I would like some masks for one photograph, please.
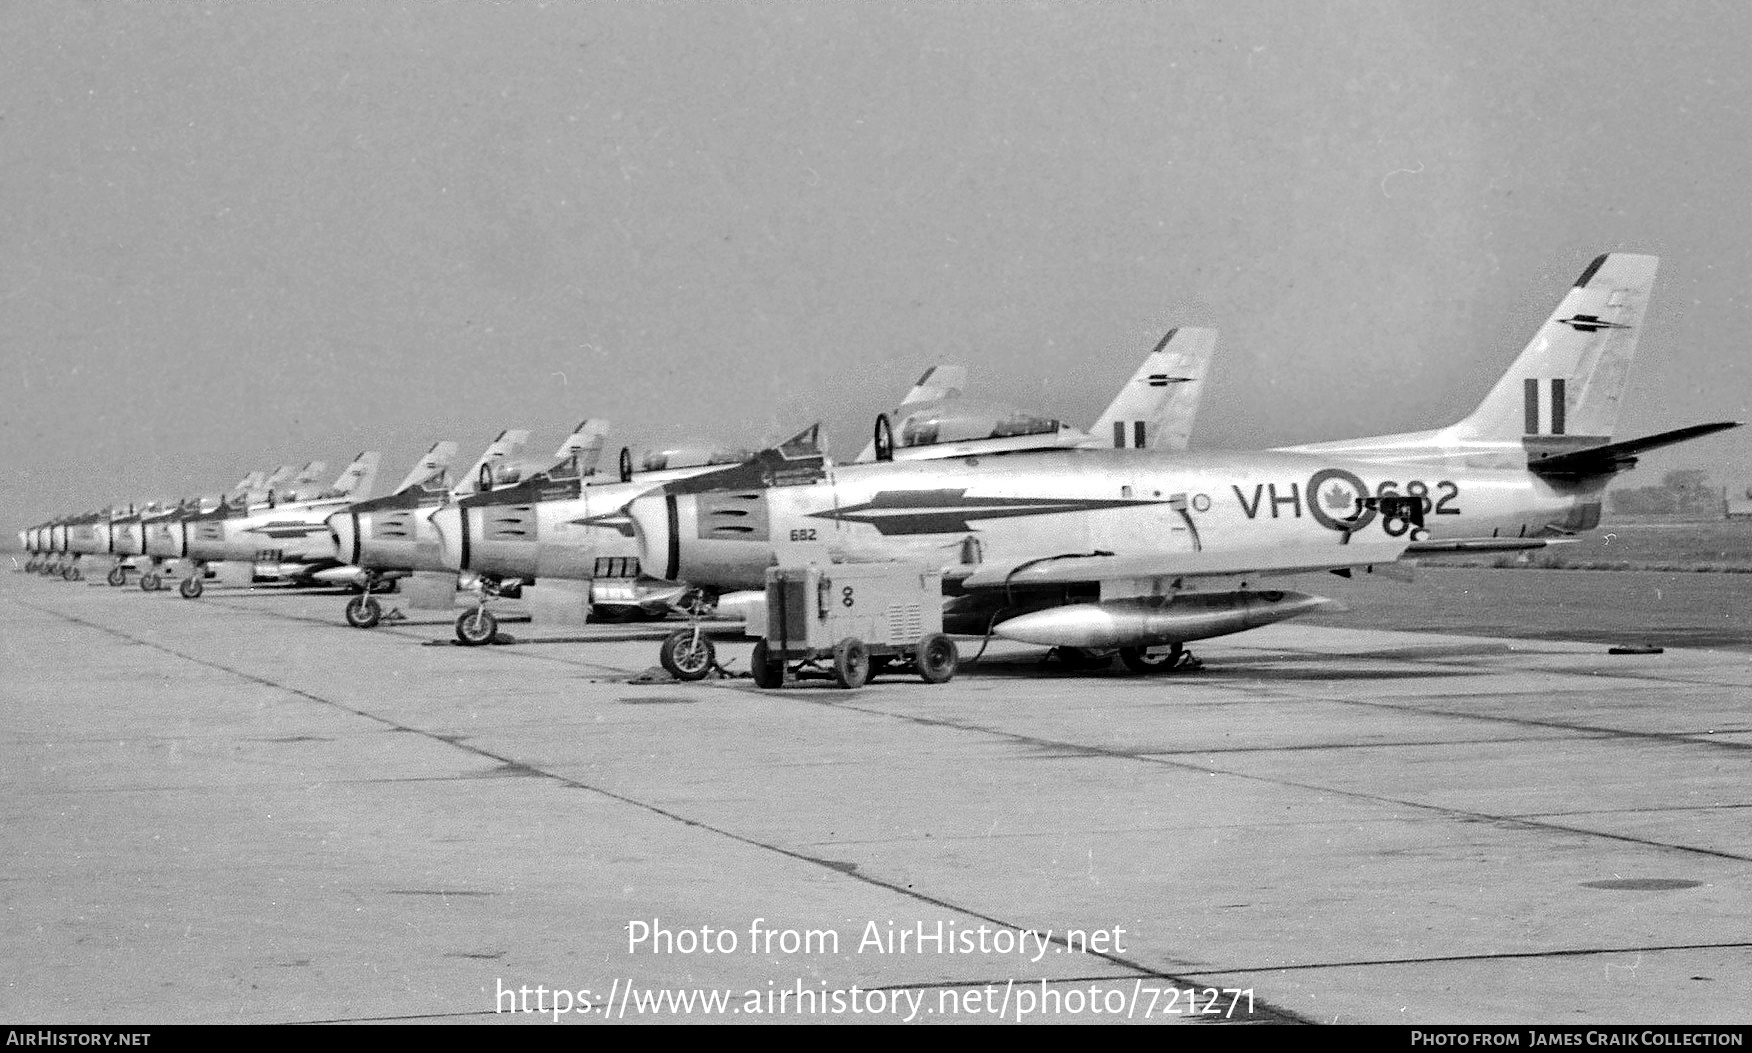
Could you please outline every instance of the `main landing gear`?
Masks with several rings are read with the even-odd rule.
[[[1052,654],[1067,670],[1092,671],[1109,668],[1115,653],[1127,670],[1139,675],[1157,675],[1177,671],[1188,671],[1202,668],[1202,662],[1181,644],[1174,643],[1159,646],[1143,647],[1122,647],[1115,650],[1064,646],[1054,648]]]

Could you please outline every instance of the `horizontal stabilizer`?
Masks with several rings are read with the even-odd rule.
[[[1404,539],[1384,538],[1366,541],[1353,540],[1350,544],[1283,546],[1216,551],[1155,552],[1123,555],[1102,551],[1027,561],[1009,565],[982,564],[961,582],[965,588],[998,587],[1143,578],[1230,576],[1311,572],[1395,562],[1408,546]]]
[[[1740,426],[1740,422],[1729,421],[1695,425],[1651,436],[1530,459],[1529,469],[1544,476],[1590,476],[1614,473],[1634,466],[1637,455],[1655,449],[1695,439]]]

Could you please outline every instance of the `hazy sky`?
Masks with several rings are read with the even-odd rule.
[[[1744,339],[1752,273],[1751,5],[1610,2],[931,4],[123,3],[0,0],[0,513],[14,530],[64,511],[220,489],[255,467],[383,449],[388,485],[436,438],[455,438],[469,458],[501,427],[528,426],[548,449],[583,415],[611,418],[615,441],[649,447],[700,436],[751,445],[825,419],[835,454],[855,454],[870,422],[933,361],[964,361],[976,391],[1087,424],[1167,326],[1211,323],[1222,331],[1194,447],[1243,448],[1444,425],[1471,409],[1594,254],[1620,248],[1664,257],[1620,433],[1625,437],[1712,419],[1752,419],[1752,379]],[[1645,459],[1640,484],[1677,465],[1701,465],[1740,490],[1752,484],[1752,428]]]

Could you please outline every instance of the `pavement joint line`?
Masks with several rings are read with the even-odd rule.
[[[1752,750],[1752,743],[1709,737],[1713,732],[1690,732],[1686,733],[1643,731],[1497,714],[1479,714],[1449,709],[1429,708],[1362,699],[1334,699],[1328,701],[1361,707],[1483,721],[1566,731],[1618,739],[1628,738],[1679,745],[1700,745],[1733,750]]]
[[[1339,787],[1263,775],[1210,765],[1200,765],[1155,754],[1062,742],[965,724],[960,722],[919,716],[891,714],[895,718],[925,725],[980,732],[1040,748],[1049,748],[1086,756],[1140,761],[1204,774],[1215,774],[1268,785],[1286,787],[1427,812],[1468,822],[1484,822],[1520,828],[1560,832],[1624,842],[1665,850],[1750,862],[1752,857],[1719,850],[1669,843],[1554,823],[1548,823],[1360,792]],[[843,703],[840,708],[872,712],[865,708]]]
[[[1544,951],[1500,952],[1409,958],[1376,959],[1253,966],[1243,968],[1189,972],[1185,975],[1203,976],[1316,970],[1340,968],[1363,968],[1408,965],[1536,959],[1701,950],[1731,950],[1752,948],[1752,941],[1735,941],[1597,948],[1573,948]]]
[[[397,730],[412,733],[503,764],[517,766],[566,787],[586,791],[732,841],[842,875],[850,879],[928,905],[1012,929],[1026,928],[902,885],[837,865],[830,861],[743,835],[641,800],[522,763],[448,736],[420,729],[235,668],[209,661],[101,624],[58,611],[15,600],[19,604],[76,624],[158,650],[201,666],[226,672],[245,680],[282,690],[295,696],[365,718]],[[1078,952],[1151,978],[1184,985],[1182,978],[1119,955],[1085,948]],[[1274,1018],[1284,1022],[1311,1023],[1310,1019],[1265,1000],[1256,1000],[1253,1019]],[[1070,949],[1068,937],[1047,935],[1045,941]]]
[[[1264,784],[1328,793],[1356,800],[1420,810],[1463,821],[1483,822],[1527,829],[1543,830],[1624,842],[1657,849],[1742,861],[1752,862],[1752,857],[1725,851],[1659,841],[1556,823],[1551,823],[1357,792],[1341,788],[1259,775],[1220,767],[1193,764],[1169,758],[1174,756],[1063,742],[985,727],[979,725],[909,714],[894,713],[853,703],[803,697],[802,693],[769,692],[752,686],[723,682],[721,689],[739,690],[767,697],[775,696],[809,704],[830,706],[837,710],[855,712],[928,726],[983,734],[1040,748],[1062,751],[1067,755],[1138,761],[1183,769],[1203,774],[1217,774]],[[1591,730],[1559,723],[1539,722],[1500,716],[1435,712],[1410,707],[1350,699],[1333,698],[1328,700],[1336,703],[1497,722],[1535,726],[1548,726],[1558,730],[1589,734],[1600,739],[1647,737],[1656,741],[1673,739],[1658,733],[1639,733],[1605,729]],[[1234,692],[1243,690],[1243,686],[1227,684],[1218,681],[1211,684],[1219,690]],[[1288,701],[1291,697],[1267,688],[1262,693]],[[1680,739],[1682,743],[1719,744],[1707,739]],[[1297,650],[1292,653],[1320,655],[1316,652]],[[508,648],[487,648],[495,654]],[[539,659],[549,659],[547,655],[532,655]],[[1441,664],[1436,661],[1416,664]],[[512,763],[495,756],[502,763]],[[317,699],[332,705],[340,704]],[[581,663],[563,662],[574,666]]]

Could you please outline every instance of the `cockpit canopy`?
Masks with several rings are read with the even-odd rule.
[[[741,463],[751,456],[749,451],[717,447],[684,447],[650,452],[642,458],[640,471],[651,472],[690,467]]]
[[[962,397],[937,402],[909,410],[895,420],[893,430],[896,447],[902,449],[948,443],[1038,435],[1054,435],[1065,429],[1061,421],[1024,412],[1006,404]]]

